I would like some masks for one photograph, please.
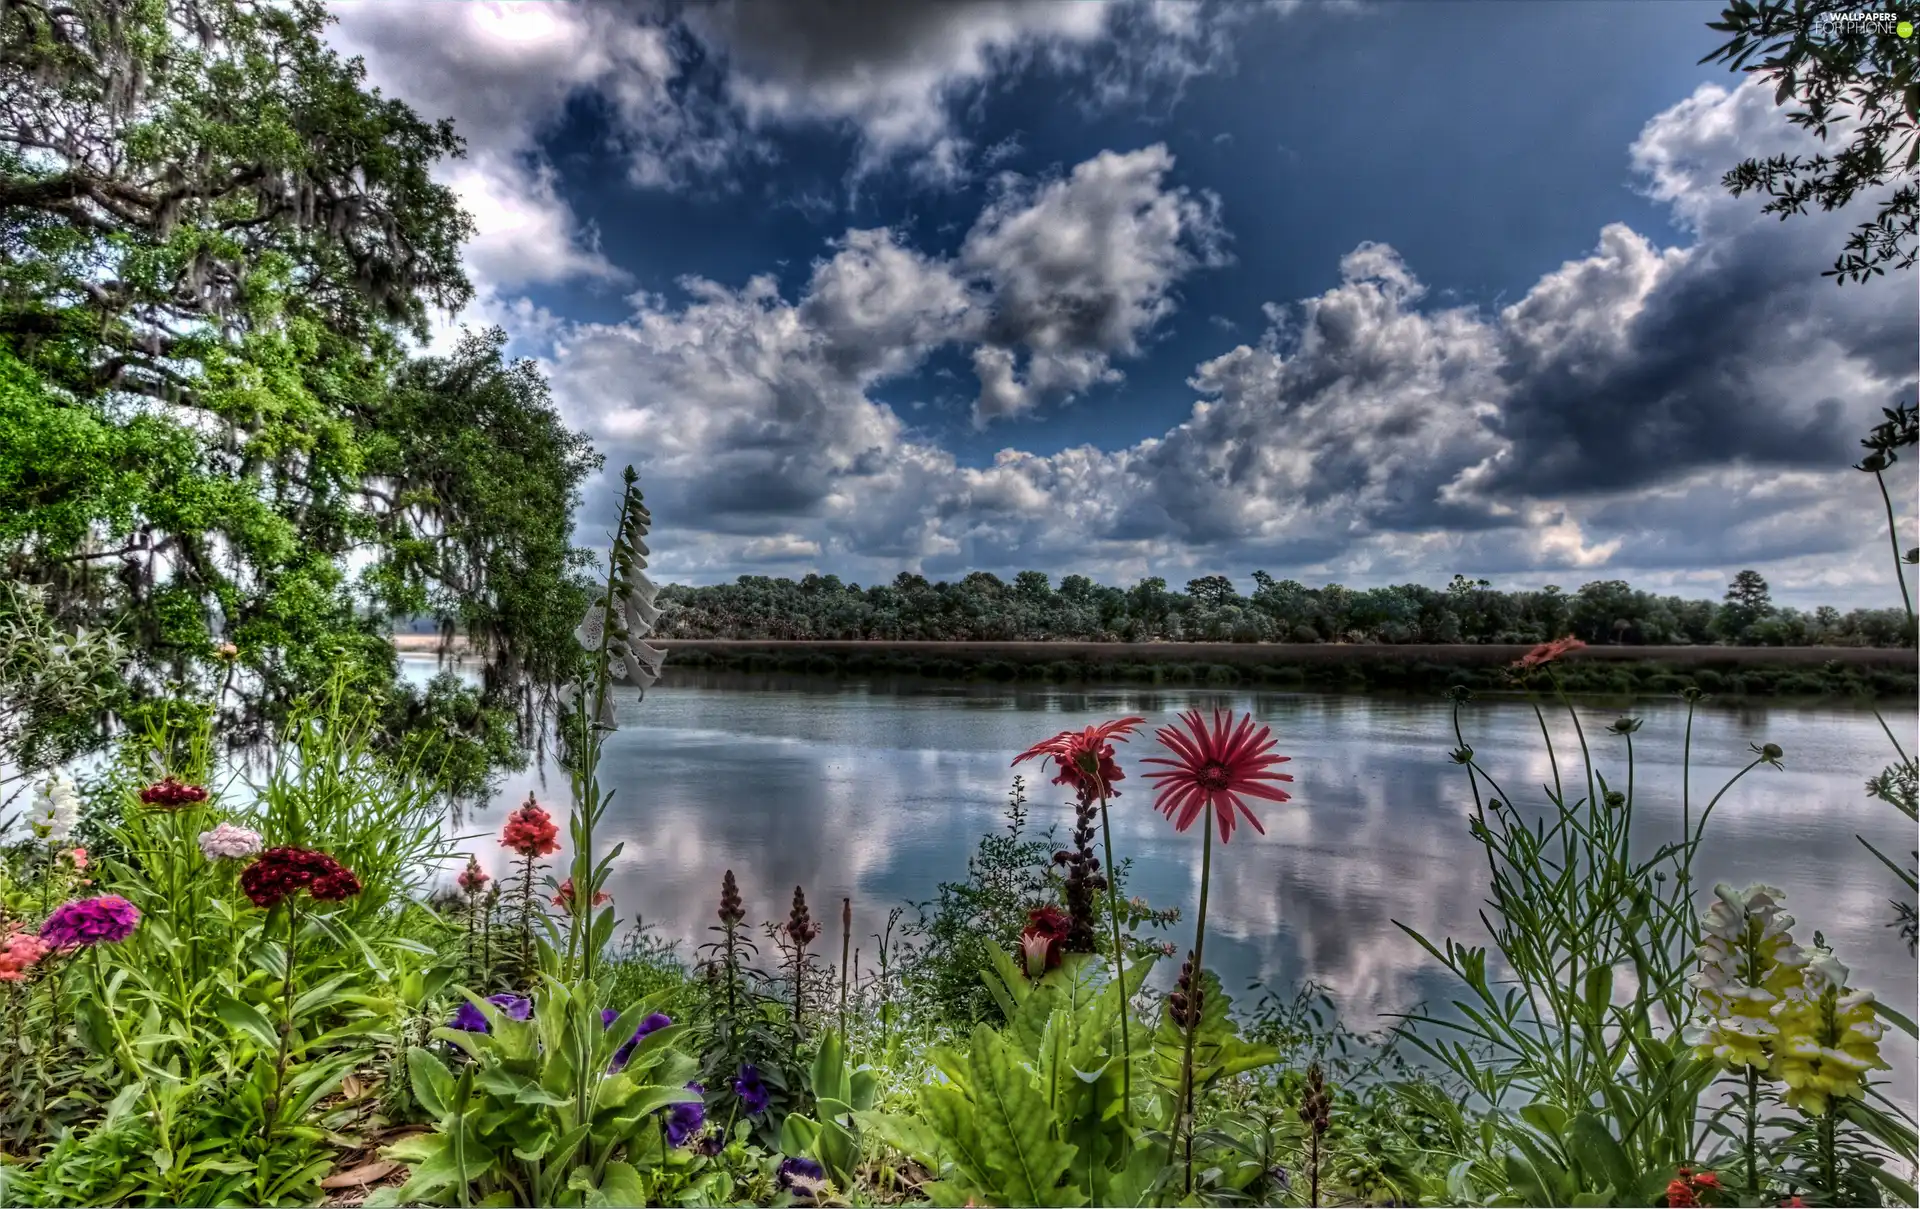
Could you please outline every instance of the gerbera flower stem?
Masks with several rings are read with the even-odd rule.
[[[1211,848],[1214,826],[1204,826],[1202,866],[1193,960],[1195,994],[1190,1002],[1187,1033],[1183,1054],[1181,1088],[1182,1104],[1185,1121],[1185,1191],[1190,1194],[1193,1187],[1193,1140],[1195,1121],[1194,1057],[1197,1038],[1202,1016],[1204,975],[1204,943],[1210,881]]]
[[[1107,879],[1115,977],[1119,984],[1119,1014],[1122,1048],[1123,1123],[1131,1125],[1131,1062],[1129,1012],[1129,996],[1126,981],[1125,961],[1120,925],[1120,914],[1117,883],[1117,867],[1114,862],[1108,811],[1108,795],[1103,784],[1100,799],[1100,815]]]

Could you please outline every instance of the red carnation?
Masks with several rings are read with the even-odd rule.
[[[293,847],[278,847],[265,850],[240,876],[240,887],[257,908],[269,909],[305,888],[317,901],[341,901],[360,892],[361,886],[355,875],[326,854]]]
[[[558,850],[557,838],[558,830],[547,811],[530,795],[526,802],[509,816],[501,836],[501,845],[529,859],[550,854]]]
[[[161,781],[140,790],[139,799],[144,805],[164,810],[176,810],[207,801],[208,791],[200,786],[182,783],[172,776],[167,776]]]

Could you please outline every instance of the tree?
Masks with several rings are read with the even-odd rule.
[[[1725,639],[1739,642],[1745,638],[1750,628],[1774,613],[1769,588],[1763,577],[1756,571],[1748,569],[1738,572],[1730,584],[1716,619],[1716,628]]]
[[[1196,605],[1209,609],[1222,608],[1237,603],[1238,597],[1230,579],[1220,575],[1207,575],[1187,581],[1186,592]]]
[[[1836,154],[1747,160],[1727,173],[1722,184],[1736,196],[1762,190],[1769,198],[1762,211],[1786,217],[1806,213],[1809,205],[1830,211],[1845,206],[1858,195],[1893,186],[1879,201],[1876,215],[1858,225],[1827,276],[1859,282],[1884,273],[1884,266],[1911,268],[1920,254],[1920,81],[1915,80],[1913,40],[1899,37],[1892,12],[1876,20],[1860,20],[1869,14],[1845,0],[1733,0],[1709,27],[1733,36],[1700,62],[1726,62],[1730,69],[1756,75],[1776,86],[1776,105],[1798,104],[1788,119],[1825,141],[1836,126],[1853,128],[1850,142]]]
[[[430,170],[462,147],[452,131],[364,88],[364,69],[324,46],[325,10],[312,0],[260,5],[249,0],[19,0],[0,9],[0,574],[52,589],[51,606],[67,624],[113,625],[134,647],[131,692],[157,691],[164,680],[222,688],[234,718],[264,727],[290,699],[344,662],[360,670],[367,691],[405,699],[386,632],[393,615],[423,610],[473,633],[490,659],[484,695],[491,706],[569,669],[573,562],[566,522],[593,455],[557,419],[531,366],[503,366],[497,334],[472,339],[451,358],[409,360],[402,335],[424,336],[429,310],[458,308],[470,295],[458,251],[472,224]],[[499,719],[451,701],[443,705],[488,731]]]

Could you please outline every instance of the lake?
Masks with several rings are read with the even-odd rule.
[[[854,898],[856,943],[867,955],[891,905],[931,897],[938,881],[962,879],[977,838],[998,828],[1014,772],[1026,774],[1033,824],[1071,829],[1070,794],[1014,755],[1058,731],[1133,713],[1160,725],[1185,707],[1246,709],[1273,729],[1294,779],[1290,804],[1256,803],[1268,834],[1241,829],[1216,856],[1206,955],[1236,996],[1254,979],[1284,989],[1309,979],[1329,987],[1352,1027],[1384,1026],[1383,1014],[1455,996],[1452,981],[1395,923],[1481,945],[1485,859],[1467,831],[1472,804],[1464,773],[1446,757],[1455,743],[1445,700],[1259,691],[873,683],[782,675],[672,672],[640,702],[624,699],[602,763],[602,782],[616,789],[605,840],[626,843],[609,879],[618,909],[690,944],[707,941],[724,869],[734,869],[752,921],[784,919],[795,884],[803,885],[836,959],[840,897]],[[1752,771],[1717,806],[1695,871],[1700,883],[1767,881],[1784,889],[1803,943],[1820,928],[1861,985],[1912,1016],[1917,969],[1888,919],[1897,881],[1860,846],[1856,834],[1903,858],[1914,847],[1915,829],[1888,805],[1866,797],[1862,784],[1893,757],[1874,715],[1845,708],[1707,704],[1694,718],[1693,798],[1695,813],[1766,742],[1783,747],[1785,768]],[[1118,749],[1126,776],[1112,810],[1116,855],[1135,861],[1127,892],[1184,912],[1166,938],[1187,949],[1198,882],[1199,832],[1179,834],[1153,809],[1138,761],[1159,747],[1148,732]],[[1636,830],[1648,847],[1678,837],[1684,705],[1676,700],[1636,704]],[[1482,698],[1466,708],[1465,738],[1508,791],[1537,803],[1551,774],[1535,715],[1523,700]],[[495,805],[468,823],[480,861],[498,876],[508,863],[493,838],[507,807],[531,791],[560,812],[567,783],[531,771],[505,780]],[[1624,786],[1624,740],[1602,732],[1621,710],[1581,706],[1581,718],[1603,774]],[[1563,710],[1548,715],[1570,795],[1583,779],[1574,731]],[[1914,1048],[1903,1036],[1889,1048],[1901,1101],[1913,1103]],[[1916,735],[1916,712],[1909,706],[1882,712],[1904,744]],[[431,672],[431,660],[408,660],[415,675]]]

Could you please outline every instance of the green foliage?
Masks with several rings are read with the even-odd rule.
[[[397,336],[422,333],[430,306],[456,307],[470,295],[458,252],[472,225],[431,169],[461,148],[448,123],[430,124],[364,86],[364,69],[325,46],[325,9],[309,0],[262,9],[239,0],[208,0],[186,17],[166,6],[102,0],[60,10],[29,2],[0,11],[8,57],[0,104],[0,575],[48,587],[64,627],[113,628],[132,645],[131,703],[177,683],[221,701],[236,739],[256,737],[342,664],[352,664],[395,704],[381,719],[393,734],[450,733],[465,745],[453,787],[469,794],[523,742],[542,693],[571,676],[580,654],[568,635],[585,598],[568,532],[579,485],[600,462],[560,421],[539,375],[528,363],[505,364],[498,331],[467,338],[449,358],[407,358]],[[466,630],[486,664],[478,694],[442,685],[421,695],[397,683],[388,627],[418,613]],[[348,556],[374,554],[358,582],[347,577]]]
[[[567,985],[551,977],[542,980],[529,1021],[519,1021],[477,996],[467,996],[490,1025],[485,1034],[440,1027],[431,1036],[455,1050],[452,1063],[425,1046],[407,1050],[407,1067],[413,1095],[434,1122],[433,1132],[405,1139],[383,1152],[409,1168],[406,1184],[370,1199],[369,1204],[623,1205],[652,1203],[643,1173],[668,1163],[670,1155],[654,1114],[674,1104],[699,1101],[699,1093],[688,1089],[696,1063],[676,1048],[680,1025],[657,1030],[641,1040],[621,1069],[613,1070],[614,1053],[658,1003],[647,999],[626,1008],[610,1027],[601,1022],[600,1003],[590,984]]]
[[[1441,590],[1413,583],[1357,590],[1333,584],[1314,588],[1255,571],[1253,594],[1241,597],[1224,575],[1191,580],[1186,593],[1170,592],[1162,580],[1146,580],[1130,588],[1096,584],[1082,576],[1069,576],[1058,591],[1046,590],[1044,572],[1022,572],[1011,587],[981,572],[951,584],[903,574],[891,585],[844,584],[834,575],[789,579],[745,575],[732,584],[663,587],[660,636],[676,638],[789,639],[901,641],[1199,641],[1292,643],[1353,642],[1388,644],[1532,644],[1571,633],[1590,643],[1698,645],[1716,642],[1714,602],[1651,594],[1621,581],[1594,581],[1569,597],[1558,588],[1505,591],[1461,579]],[[1911,646],[1903,612],[1894,610],[1815,611],[1778,610],[1780,645]]]
[[[1911,268],[1920,254],[1920,181],[1920,101],[1916,101],[1913,42],[1898,35],[1895,20],[1910,15],[1884,11],[1879,22],[1839,22],[1835,17],[1864,11],[1843,0],[1733,0],[1710,28],[1732,36],[1700,62],[1718,62],[1776,85],[1775,105],[1797,104],[1788,120],[1824,140],[1836,129],[1847,131],[1849,142],[1835,154],[1747,160],[1726,173],[1723,185],[1736,196],[1759,191],[1769,198],[1762,212],[1786,218],[1816,207],[1828,211],[1843,208],[1859,195],[1893,186],[1876,200],[1877,214],[1858,225],[1827,277],[1860,283],[1893,269]]]
[[[1024,778],[1016,777],[1007,799],[1005,833],[983,836],[969,862],[966,882],[940,884],[935,899],[918,905],[918,917],[904,928],[915,949],[901,976],[907,993],[927,1005],[936,1017],[962,1026],[995,1018],[995,1005],[981,981],[981,971],[990,968],[994,957],[1011,953],[1033,907],[1058,900],[1047,873],[1055,847],[1052,827],[1035,838],[1029,838]]]

